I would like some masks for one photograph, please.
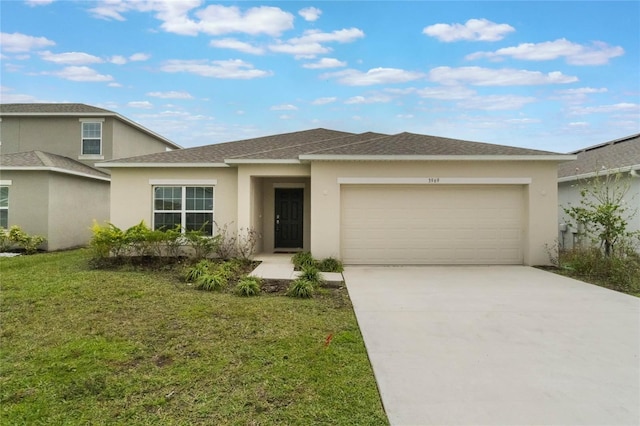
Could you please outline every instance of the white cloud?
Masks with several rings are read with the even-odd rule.
[[[54,2],[56,0],[25,0],[25,2],[28,6],[32,7],[49,5],[50,4]]]
[[[445,67],[438,67],[433,69],[429,73],[429,80],[445,85],[460,85],[464,83],[479,86],[505,86],[528,85],[561,84],[576,82],[578,78],[574,76],[568,76],[559,71],[555,71],[545,74],[538,71],[534,71],[510,69],[493,69],[477,67],[461,67],[457,68]]]
[[[134,54],[130,55],[128,59],[133,62],[137,62],[144,61],[148,60],[151,56],[151,55],[144,53],[136,53]]]
[[[600,65],[608,63],[610,59],[624,54],[624,49],[619,46],[610,46],[605,43],[597,41],[589,45],[583,45],[571,42],[563,38],[554,41],[538,43],[524,43],[514,47],[508,47],[499,49],[493,52],[477,52],[467,55],[466,59],[471,60],[482,58],[497,59],[495,58],[509,57],[522,60],[539,61],[554,60],[560,58],[564,58],[567,63],[573,65]]]
[[[440,86],[438,87],[426,87],[423,89],[417,90],[417,94],[423,98],[427,98],[445,100],[459,100],[468,98],[476,95],[476,91],[462,86]]]
[[[149,92],[145,95],[152,97],[155,97],[165,99],[193,99],[193,96],[187,92],[181,91],[169,91],[165,92]]]
[[[586,107],[574,107],[570,108],[570,115],[584,115],[596,113],[619,113],[636,112],[640,111],[640,104],[630,103],[616,103],[618,104],[605,105]]]
[[[318,61],[314,63],[308,63],[303,65],[304,68],[311,69],[321,69],[334,68],[343,67],[347,65],[347,63],[334,58],[323,58]]]
[[[117,65],[122,65],[127,63],[127,59],[123,56],[119,55],[115,55],[110,58],[109,61],[110,62]]]
[[[3,103],[25,103],[44,102],[34,96],[25,94],[11,93],[15,90],[5,86],[0,86],[0,101]]]
[[[259,55],[264,53],[264,48],[254,46],[249,43],[243,42],[236,39],[230,38],[224,38],[226,39],[213,40],[210,42],[210,46],[220,48],[224,48],[236,50],[244,53],[253,54]]]
[[[38,52],[41,58],[46,61],[53,62],[58,64],[75,65],[82,65],[96,63],[100,63],[104,62],[101,58],[82,52],[67,52],[63,53],[55,54],[49,51],[45,51],[43,52]]]
[[[44,37],[36,37],[18,33],[4,33],[0,33],[0,46],[4,52],[27,52],[35,49],[39,49],[54,45],[56,43]]]
[[[513,27],[507,24],[497,24],[485,19],[470,19],[464,24],[446,24],[440,23],[423,28],[423,34],[430,36],[435,37],[441,41],[448,42],[461,40],[478,41],[497,41],[502,39],[509,33],[515,31]]]
[[[540,119],[524,118],[516,118],[512,119],[508,119],[504,121],[507,123],[514,124],[531,124],[540,123],[541,121]]]
[[[337,78],[339,83],[351,86],[363,86],[379,84],[383,84],[402,83],[419,79],[425,76],[422,73],[393,68],[373,68],[366,72],[362,72],[357,70],[352,69],[324,74],[320,77],[324,79],[331,78]]]
[[[153,108],[153,104],[152,104],[148,101],[132,101],[127,103],[127,106],[132,108],[147,109],[151,109]]]
[[[414,118],[414,115],[412,114],[398,114],[397,113],[396,118],[405,119],[410,119]]]
[[[605,93],[609,90],[606,88],[597,88],[586,87],[582,88],[568,89],[562,90],[558,90],[557,93],[571,95],[578,95],[598,93]]]
[[[522,108],[523,106],[536,100],[534,97],[527,97],[512,95],[490,95],[488,96],[479,96],[467,99],[462,102],[457,103],[458,108],[471,109],[478,109],[487,111],[502,110],[513,110]]]
[[[577,128],[584,127],[589,127],[590,125],[590,123],[582,121],[580,122],[570,122],[568,125],[575,128],[576,126]]]
[[[299,109],[294,105],[290,104],[284,104],[280,105],[271,106],[270,109],[270,110],[275,111],[281,111],[288,110],[292,111],[297,110]]]
[[[360,96],[355,96],[348,99],[343,103],[347,104],[363,104],[382,103],[386,103],[391,101],[393,97],[381,94],[375,94],[377,95],[366,96],[368,97]]]
[[[205,77],[225,79],[250,79],[268,76],[272,74],[267,71],[256,69],[252,65],[241,60],[222,60],[218,61],[196,60],[168,60],[161,68],[162,71],[173,73],[178,72],[185,72],[198,75]]]
[[[364,32],[356,28],[350,28],[334,31],[329,33],[316,30],[308,30],[303,33],[303,36],[289,39],[285,42],[280,42],[270,45],[269,49],[275,52],[292,54],[298,57],[315,57],[316,55],[330,52],[331,48],[324,46],[323,43],[337,42],[338,43],[350,43],[360,38],[364,37]]]
[[[323,105],[335,102],[336,100],[337,102],[337,97],[323,97],[321,98],[316,99],[311,103],[314,105]]]
[[[185,35],[195,35],[202,33],[217,35],[233,33],[262,34],[277,36],[283,32],[292,28],[294,18],[292,14],[276,7],[264,6],[250,8],[243,11],[238,6],[209,5],[203,9],[194,10],[202,5],[202,0],[182,0],[178,1],[168,0],[140,1],[110,0],[90,9],[90,13],[96,17],[103,19],[125,21],[124,14],[131,11],[146,12],[154,13],[156,18],[161,21],[161,28],[167,32]],[[193,19],[190,13],[197,18]]]
[[[288,120],[294,117],[290,116],[292,115],[282,114],[284,115],[280,115],[279,118],[283,120]]]
[[[59,71],[51,72],[45,72],[42,74],[56,76],[68,80],[82,82],[106,82],[113,81],[113,77],[110,75],[106,75],[100,74],[93,69],[86,66],[69,66]]]
[[[320,16],[323,12],[321,10],[314,7],[308,7],[300,10],[298,13],[301,16],[307,21],[312,22],[316,21]]]
[[[119,83],[115,82],[110,82],[112,83],[108,83],[108,87],[112,87],[117,88],[123,87],[123,85]]]

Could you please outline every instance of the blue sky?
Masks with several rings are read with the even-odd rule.
[[[0,102],[81,102],[113,110],[187,147],[320,127],[353,132],[375,131],[392,134],[403,131],[565,152],[640,132],[640,1],[486,2],[385,1],[213,2],[201,0],[109,1],[1,0],[0,4],[1,36]]]

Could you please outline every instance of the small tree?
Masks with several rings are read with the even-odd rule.
[[[629,178],[620,173],[602,175],[598,174],[593,178],[585,181],[580,192],[581,198],[579,205],[569,207],[564,209],[566,214],[583,227],[582,233],[593,238],[604,250],[605,256],[610,256],[614,251],[618,243],[626,237],[630,237],[634,234],[627,230],[628,222],[637,213],[636,209],[631,209],[624,199],[630,188]]]

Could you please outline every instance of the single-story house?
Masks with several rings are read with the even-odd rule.
[[[569,153],[576,156],[575,160],[559,164],[558,172],[558,193],[559,209],[558,213],[559,229],[558,241],[561,248],[571,248],[579,241],[578,224],[572,223],[570,218],[565,212],[565,208],[580,205],[581,197],[580,191],[588,181],[598,176],[602,177],[612,174],[620,174],[621,178],[618,182],[629,189],[624,198],[630,214],[627,230],[631,232],[640,231],[640,133],[628,136]]]
[[[548,264],[547,248],[557,238],[557,168],[559,162],[571,160],[574,156],[530,149],[473,142],[408,133],[389,135],[374,133],[355,134],[325,129],[314,129],[103,162],[98,165],[111,170],[111,222],[118,227],[127,228],[143,220],[155,228],[171,227],[175,225],[215,233],[216,228],[207,224],[226,225],[235,230],[252,228],[262,235],[258,245],[258,252],[309,250],[317,258],[334,257],[351,264]]]

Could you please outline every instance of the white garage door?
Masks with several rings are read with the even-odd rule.
[[[341,190],[341,245],[343,262],[350,264],[523,264],[523,240],[524,194],[523,185],[342,185]]]

